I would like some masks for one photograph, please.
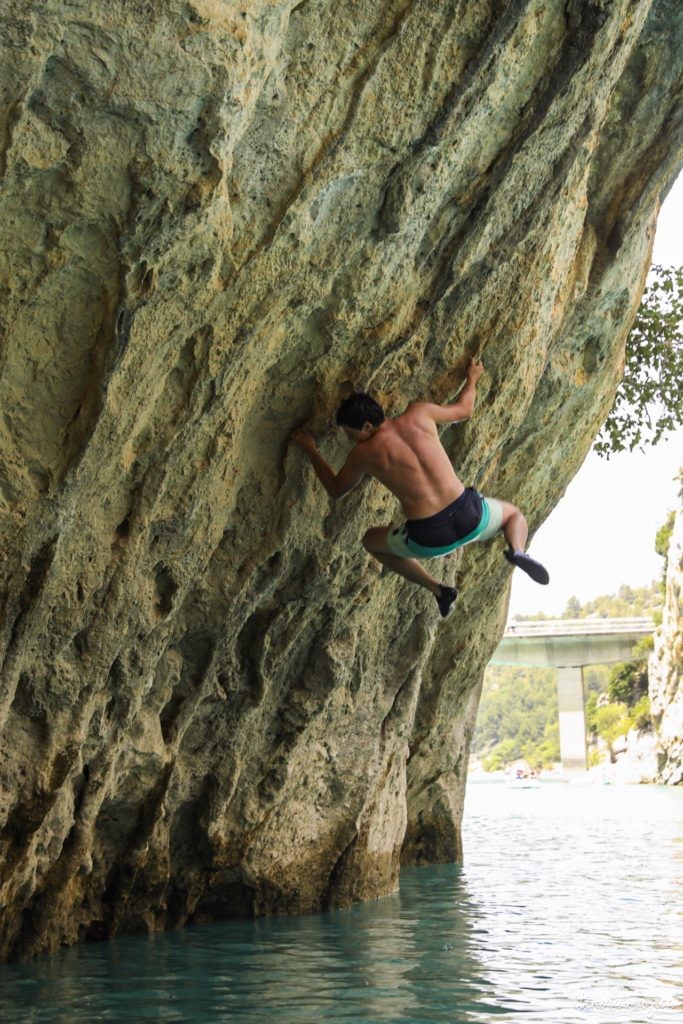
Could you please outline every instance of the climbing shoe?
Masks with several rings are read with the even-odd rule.
[[[507,548],[504,553],[506,559],[513,565],[521,569],[536,582],[544,585],[549,583],[549,574],[543,565],[521,550],[517,551]]]
[[[455,603],[458,593],[457,588],[441,585],[441,591],[439,595],[435,595],[439,610],[442,617],[447,617]]]

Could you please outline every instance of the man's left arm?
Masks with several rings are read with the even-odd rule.
[[[334,500],[341,498],[357,485],[364,475],[364,469],[359,455],[355,448],[350,452],[344,464],[337,475],[321,454],[312,435],[306,429],[300,428],[294,432],[291,440],[296,446],[301,448],[308,455],[314,470],[328,494]]]

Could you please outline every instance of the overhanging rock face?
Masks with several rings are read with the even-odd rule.
[[[399,864],[458,857],[465,768],[484,664],[503,630],[509,570],[495,542],[435,567],[462,588],[456,614],[441,623],[432,597],[393,576],[381,575],[359,542],[365,528],[394,518],[394,499],[369,481],[332,507],[302,454],[285,443],[304,416],[337,467],[345,448],[328,423],[349,387],[372,391],[393,415],[418,398],[445,400],[457,392],[468,353],[480,351],[486,367],[474,420],[443,435],[463,480],[522,505],[535,529],[562,495],[611,404],[648,267],[657,209],[680,164],[681,7],[673,2],[333,2],[89,2],[29,4],[3,0],[0,230],[2,238],[1,527],[2,549],[0,746],[0,949],[5,957],[25,956],[84,938],[171,926],[222,915],[310,909],[386,893],[396,886]]]

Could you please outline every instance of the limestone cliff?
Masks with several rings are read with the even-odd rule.
[[[396,886],[399,864],[457,858],[467,756],[484,666],[503,626],[510,571],[497,541],[435,567],[462,588],[457,612],[441,623],[432,596],[380,571],[359,543],[367,526],[392,522],[392,497],[369,481],[332,507],[302,454],[286,445],[293,427],[305,417],[337,468],[346,448],[329,424],[339,399],[351,387],[373,391],[394,415],[413,399],[445,400],[457,392],[468,353],[481,352],[486,368],[473,421],[444,432],[444,441],[464,481],[523,506],[535,530],[581,463],[611,403],[622,365],[624,341],[642,293],[659,205],[681,162],[680,93],[683,9],[671,0],[249,0],[2,1],[0,155],[1,452],[0,744],[0,956],[25,956],[84,938],[167,927],[223,915],[317,908],[388,892]]]
[[[656,781],[669,784],[683,783],[683,688],[681,684],[683,673],[683,484],[680,492],[681,504],[676,513],[667,556],[666,584],[662,623],[655,633],[654,648],[648,668],[651,711],[655,729],[658,769]]]

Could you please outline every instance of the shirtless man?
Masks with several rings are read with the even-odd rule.
[[[461,422],[472,416],[477,381],[484,371],[480,360],[470,359],[466,383],[453,404],[411,403],[402,415],[388,420],[381,406],[367,394],[357,392],[344,400],[337,411],[336,422],[356,444],[337,475],[318,451],[314,437],[302,427],[295,430],[290,441],[307,453],[316,473],[331,498],[337,501],[355,487],[366,474],[376,478],[399,498],[406,522],[369,529],[362,538],[366,550],[391,570],[433,592],[442,616],[448,615],[457,597],[457,589],[438,583],[417,560],[440,557],[474,540],[487,541],[503,530],[508,546],[504,556],[541,585],[549,582],[548,570],[524,552],[529,530],[523,513],[509,502],[484,497],[460,481],[439,438],[436,424]]]

